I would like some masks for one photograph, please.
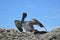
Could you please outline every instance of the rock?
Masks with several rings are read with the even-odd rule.
[[[36,37],[40,40],[60,40],[60,28],[59,28],[52,30],[53,31],[40,35],[41,34],[37,34],[41,36]],[[36,36],[37,36],[37,35],[36,34]]]
[[[39,34],[35,34],[32,32],[20,32],[14,29],[4,29],[0,28],[0,40],[60,40],[60,28],[53,29],[53,30],[47,33],[43,34],[37,33]]]

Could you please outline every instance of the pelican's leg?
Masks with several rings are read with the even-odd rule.
[[[23,30],[19,20],[15,20],[15,26],[17,27],[19,31],[23,32]]]

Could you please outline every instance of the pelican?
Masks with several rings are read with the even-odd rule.
[[[40,27],[44,27],[41,22],[40,22],[36,19],[34,18],[30,21],[24,21],[25,17],[26,19],[27,13],[23,13],[22,20],[21,21],[17,20],[15,20],[15,24],[19,31],[23,32],[22,26],[23,27],[24,27],[25,30],[31,32],[33,32],[35,30],[33,26],[34,25],[39,25]]]

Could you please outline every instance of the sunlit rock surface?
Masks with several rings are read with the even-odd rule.
[[[49,32],[44,34],[40,34],[40,33],[35,35],[32,31],[32,33],[30,32],[20,32],[14,29],[4,29],[0,28],[0,40],[60,40],[60,28],[53,29],[53,30]]]

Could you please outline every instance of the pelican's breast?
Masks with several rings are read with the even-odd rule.
[[[27,30],[31,30],[30,22],[24,22],[23,25],[23,27]]]

